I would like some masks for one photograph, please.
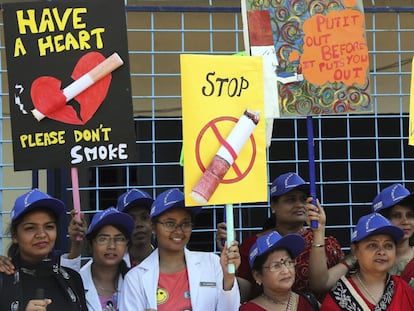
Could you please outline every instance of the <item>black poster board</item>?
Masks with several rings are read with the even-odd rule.
[[[81,166],[88,166],[132,162],[136,160],[136,142],[133,118],[128,52],[125,8],[123,0],[99,0],[77,1],[66,0],[64,1],[46,1],[3,4],[3,15],[5,36],[13,145],[14,169],[19,170]]]

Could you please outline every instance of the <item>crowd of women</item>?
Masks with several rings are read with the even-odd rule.
[[[414,249],[409,243],[414,231],[414,195],[400,184],[394,184],[382,190],[373,201],[371,213],[360,218],[352,233],[349,252],[346,257],[335,237],[325,237],[326,216],[323,207],[309,195],[309,186],[297,173],[285,173],[276,178],[271,185],[270,224],[261,232],[245,239],[239,248],[237,240],[223,247],[219,255],[207,252],[191,251],[187,247],[197,215],[202,207],[186,207],[183,194],[177,187],[163,192],[154,199],[144,191],[133,189],[118,197],[117,206],[104,209],[95,214],[87,227],[84,215],[73,212],[68,230],[71,243],[70,251],[64,254],[55,250],[58,229],[67,213],[63,202],[37,189],[33,189],[17,198],[11,213],[10,233],[12,240],[7,255],[0,258],[0,311],[63,311],[67,310],[112,311],[164,311],[196,311],[327,310],[414,310]],[[81,267],[81,251],[86,241],[92,258]],[[219,242],[226,237],[225,224],[219,224],[216,237]],[[237,273],[229,273],[228,264],[234,265]],[[312,220],[318,223],[317,229],[307,226]]]

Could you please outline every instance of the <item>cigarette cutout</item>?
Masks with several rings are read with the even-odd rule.
[[[220,148],[198,182],[192,190],[190,195],[198,204],[206,204],[214,193],[218,186],[222,181],[225,175],[238,156],[242,148],[248,140],[259,121],[260,117],[259,112],[253,112],[247,109],[240,118],[226,139],[224,144]]]
[[[62,90],[64,96],[66,100],[66,103],[106,76],[118,68],[124,63],[120,56],[116,52],[114,53],[88,72]],[[33,115],[38,121],[42,120],[46,116],[36,109],[31,110]],[[58,103],[56,107],[60,107],[60,103]]]

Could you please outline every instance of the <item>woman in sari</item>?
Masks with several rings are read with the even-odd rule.
[[[404,231],[404,235],[397,245],[396,254],[396,260],[394,265],[389,272],[390,274],[401,275],[407,265],[414,257],[414,247],[410,245],[410,239],[414,233],[414,194],[400,184],[396,183],[382,190],[374,199],[372,205],[373,212],[378,212]]]
[[[289,310],[293,311],[298,310],[305,311],[320,310],[316,298],[311,299],[312,296],[306,296],[297,292],[292,291],[292,287],[295,281],[295,258],[305,249],[305,241],[300,235],[295,233],[282,236],[277,231],[272,231],[264,235],[260,236],[250,250],[249,262],[255,282],[261,287],[262,294],[242,305],[239,310],[242,311]]]
[[[362,310],[373,310],[377,311],[382,310],[414,310],[414,293],[407,283],[397,276],[389,274],[389,271],[394,264],[396,256],[396,244],[403,238],[404,234],[403,230],[393,224],[387,219],[378,213],[372,213],[360,218],[352,235],[351,240],[351,250],[357,260],[357,267],[356,272],[351,275],[343,276],[337,281],[335,285],[330,291],[322,303],[321,310],[331,311],[342,310],[351,310],[355,311]]]
[[[393,224],[401,229],[404,233],[403,237],[399,240],[396,246],[396,255],[394,264],[388,272],[393,275],[399,275],[410,283],[414,290],[414,280],[412,280],[414,270],[410,269],[404,272],[408,262],[412,261],[414,256],[414,248],[410,244],[410,240],[414,233],[414,194],[400,184],[393,184],[381,191],[374,199],[372,203],[372,211],[380,214],[385,217]],[[324,294],[329,291],[340,277],[355,269],[356,259],[351,252],[338,264],[328,269],[324,263],[325,254],[323,246],[325,245],[325,232],[326,216],[323,207],[318,203],[314,206],[309,199],[307,206],[309,220],[314,220],[318,222],[318,227],[313,229],[313,246],[310,253],[309,272],[309,281],[311,289],[316,293],[320,293]],[[414,261],[411,266],[414,267]]]

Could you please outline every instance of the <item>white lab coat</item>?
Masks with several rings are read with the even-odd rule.
[[[88,311],[102,311],[102,309],[96,288],[95,287],[92,277],[91,267],[92,265],[93,259],[91,259],[81,268],[80,273],[83,283],[85,291],[85,295]],[[118,284],[118,297],[121,295],[122,291],[123,278],[122,275],[119,275]]]
[[[72,268],[70,269],[77,271],[79,274],[81,267],[81,256],[75,257],[77,258],[69,259],[68,257],[69,253],[65,253],[60,256],[60,265],[63,267]]]
[[[131,265],[131,260],[130,255],[128,249],[127,249],[125,254],[123,258],[123,259],[125,262],[128,268],[130,269],[132,264]],[[152,245],[151,245],[153,250],[154,250],[154,246]]]
[[[185,249],[185,259],[188,272],[192,311],[238,311],[240,303],[240,294],[236,278],[232,289],[228,291],[224,291],[222,287],[223,283],[223,274],[220,259],[216,254],[205,252],[196,252]],[[159,274],[159,258],[158,249],[157,249],[139,265],[130,270],[125,277],[123,289],[119,299],[119,311],[143,311],[147,309],[152,309],[157,310],[157,304],[156,297]]]

